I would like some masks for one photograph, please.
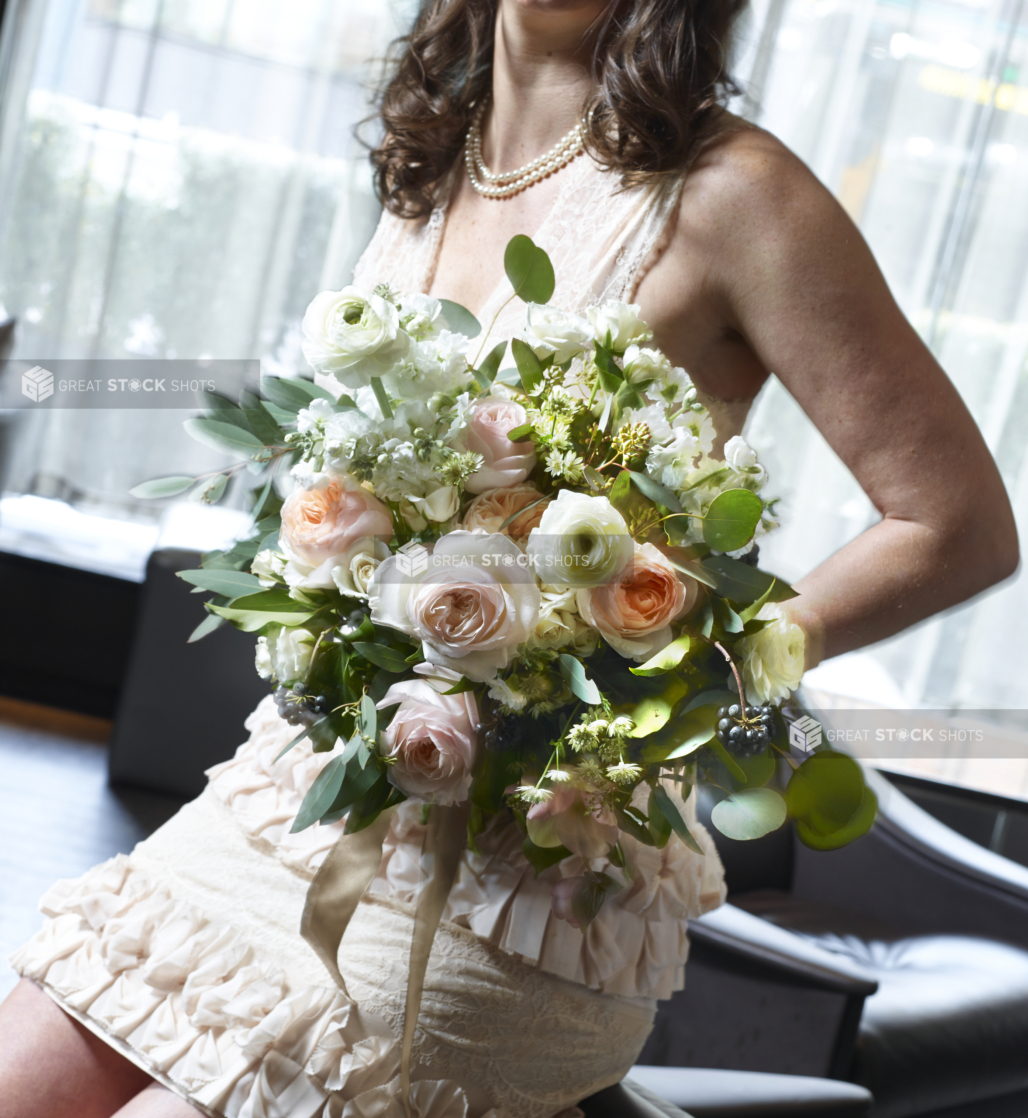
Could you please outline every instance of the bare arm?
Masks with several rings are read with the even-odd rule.
[[[734,137],[705,160],[686,191],[677,231],[659,269],[673,285],[676,266],[692,295],[689,312],[674,322],[664,297],[658,337],[704,389],[719,395],[744,395],[758,384],[764,369],[776,373],[861,485],[883,518],[809,574],[796,586],[802,595],[789,605],[789,614],[808,632],[808,664],[874,642],[973,595],[1014,572],[1018,561],[1017,535],[1011,508],[995,463],[956,390],[897,307],[866,244],[845,213],[803,165],[766,133],[753,132]],[[719,323],[721,329],[698,328],[695,309],[699,292],[707,321]]]

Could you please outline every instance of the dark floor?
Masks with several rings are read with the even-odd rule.
[[[93,865],[120,852],[127,852],[174,813],[182,802],[179,798],[126,789],[113,789],[107,785],[107,748],[101,744],[80,740],[52,730],[30,728],[0,720],[0,997],[4,997],[18,978],[6,963],[7,955],[35,932],[43,920],[36,907],[38,897],[57,879],[77,876]]]

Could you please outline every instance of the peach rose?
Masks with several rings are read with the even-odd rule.
[[[580,615],[622,656],[642,661],[656,654],[672,640],[670,623],[696,605],[700,594],[699,584],[690,579],[688,585],[682,582],[669,560],[653,545],[635,544],[633,557],[615,581],[578,591],[577,600]]]
[[[535,464],[534,444],[530,441],[513,443],[508,438],[508,432],[526,423],[527,414],[523,406],[513,401],[495,397],[482,397],[472,403],[467,412],[468,426],[465,436],[467,450],[483,455],[484,464],[482,469],[470,475],[465,482],[467,492],[479,494],[491,488],[508,487],[524,481]]]
[[[462,527],[469,531],[501,532],[523,546],[533,528],[537,527],[550,499],[543,497],[532,484],[524,483],[504,488],[489,489],[478,495],[469,506],[463,517]],[[533,506],[528,512],[514,520],[505,528],[501,529],[501,525],[521,509],[529,505]]]
[[[400,704],[382,737],[383,755],[394,760],[389,770],[390,781],[408,796],[445,805],[457,803],[466,799],[477,748],[478,707],[472,691],[452,695],[443,695],[426,680],[404,680],[392,685],[377,706],[381,709]]]
[[[322,488],[294,490],[286,500],[281,511],[282,525],[279,541],[291,556],[315,568],[331,558],[347,551],[359,540],[374,537],[387,542],[393,537],[392,519],[388,508],[350,476],[332,480]]]

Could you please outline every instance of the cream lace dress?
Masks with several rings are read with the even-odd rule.
[[[47,919],[41,931],[11,958],[16,971],[36,981],[65,1010],[161,1082],[208,1114],[233,1118],[402,1118],[399,1076],[407,961],[421,867],[422,830],[418,804],[401,805],[385,843],[381,867],[344,936],[337,961],[346,986],[338,987],[298,932],[307,886],[341,832],[342,822],[288,834],[303,796],[331,755],[311,753],[306,743],[273,761],[296,731],[279,719],[269,696],[246,721],[251,736],[231,760],[210,770],[208,788],[149,839],[73,881],[59,881],[40,901]],[[549,1118],[622,1077],[633,1064],[652,1025],[655,1001],[684,986],[688,919],[722,903],[724,890],[720,861],[689,805],[686,817],[707,853],[699,857],[674,838],[662,852],[623,838],[632,878],[600,858],[590,864],[626,882],[584,934],[551,912],[550,888],[560,875],[583,872],[571,860],[536,877],[520,852],[521,835],[512,824],[492,826],[476,854],[466,853],[434,943],[415,1040],[411,1106],[417,1118]],[[582,157],[564,171],[561,194],[534,239],[551,253],[559,280],[553,302],[575,311],[599,299],[630,299],[645,268],[658,254],[680,191],[674,179],[620,193],[613,178]],[[390,282],[405,291],[429,288],[445,220],[443,208],[418,226],[385,215],[357,270],[357,283]],[[722,438],[737,431],[741,415],[711,404]],[[516,332],[523,307],[511,304],[497,327]],[[480,312],[486,319],[507,296],[503,284]]]

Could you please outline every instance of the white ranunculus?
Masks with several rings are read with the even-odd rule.
[[[308,629],[280,627],[269,632],[267,636],[257,638],[256,667],[262,678],[274,678],[284,684],[290,684],[306,677],[316,637]]]
[[[345,553],[335,559],[330,572],[332,581],[340,593],[365,598],[368,594],[368,588],[377,568],[390,554],[390,549],[384,542],[376,538],[367,538],[357,542]]]
[[[366,295],[357,288],[350,286],[338,292],[324,291],[315,296],[304,315],[302,327],[305,338],[302,348],[305,357],[316,373],[331,376],[340,384],[352,389],[368,385],[372,378],[386,373],[403,358],[410,344],[410,337],[400,328],[398,309],[391,303],[377,295]]]
[[[625,351],[623,364],[626,377],[630,383],[639,384],[656,380],[665,381],[671,369],[670,362],[662,352],[656,349],[641,347],[633,342]]]
[[[555,364],[562,364],[580,354],[591,341],[590,325],[586,320],[553,306],[529,303],[527,310],[527,325],[521,337],[541,360],[552,355]]]
[[[529,560],[541,582],[558,587],[586,587],[599,585],[617,577],[633,555],[634,543],[623,518],[606,497],[591,496],[564,489],[546,508],[537,527],[530,534],[527,549]]]
[[[632,343],[638,344],[652,339],[652,330],[639,318],[640,307],[635,304],[627,304],[615,301],[609,301],[598,307],[590,307],[587,311],[595,340],[602,345],[606,345],[608,333],[610,337],[609,347],[618,353],[624,353]]]
[[[541,594],[518,546],[504,535],[453,531],[437,541],[423,571],[412,572],[407,557],[393,555],[378,567],[369,589],[372,620],[421,639],[426,659],[450,668],[477,682],[489,681],[508,664],[517,646],[526,641],[538,613]]]
[[[411,506],[426,520],[439,523],[447,521],[456,515],[460,507],[460,492],[455,486],[442,486],[423,497],[409,496],[408,500]]]
[[[725,461],[735,469],[744,470],[757,466],[757,455],[741,436],[735,435],[725,443],[723,456]]]
[[[742,657],[742,672],[748,700],[755,703],[772,702],[786,698],[799,684],[802,678],[805,661],[805,634],[800,626],[789,621],[779,605],[769,602],[759,611],[757,618],[771,622],[758,632],[740,640],[737,650]]]
[[[270,549],[266,549],[257,553],[251,564],[250,570],[259,580],[262,587],[271,587],[284,579],[284,572],[287,562],[284,556]]]

